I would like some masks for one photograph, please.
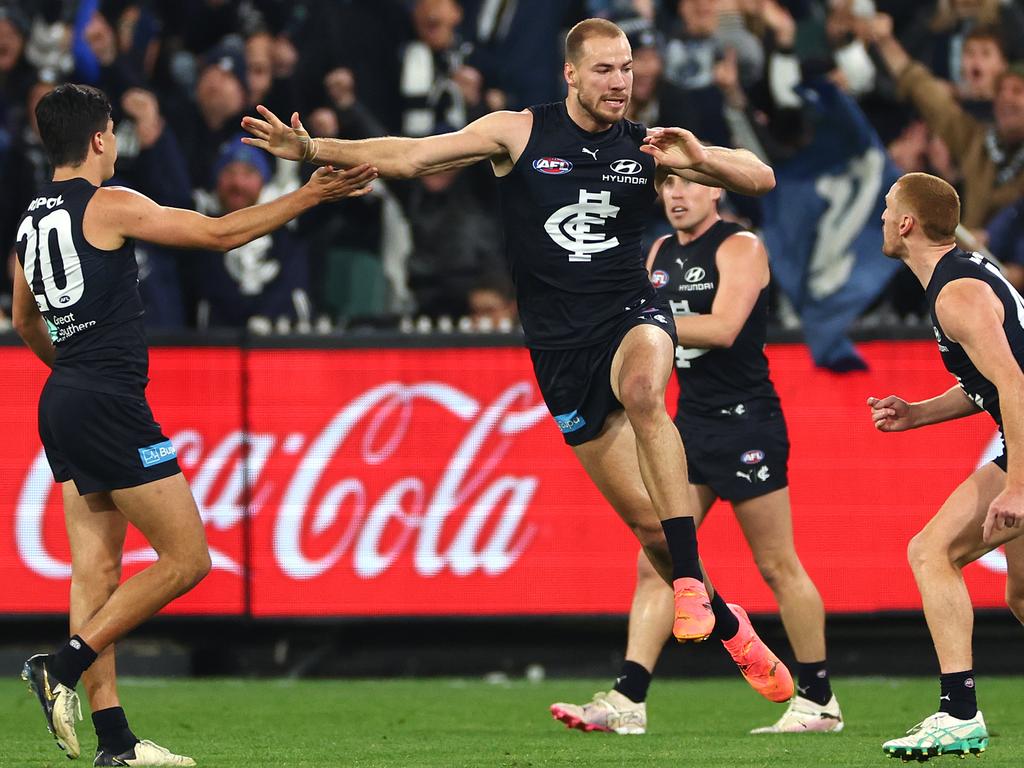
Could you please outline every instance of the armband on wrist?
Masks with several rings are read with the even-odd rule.
[[[305,142],[304,151],[302,159],[303,162],[312,163],[316,158],[318,154],[317,138],[310,138]]]

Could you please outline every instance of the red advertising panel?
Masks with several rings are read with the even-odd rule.
[[[231,614],[243,611],[244,573],[241,520],[244,510],[239,460],[242,411],[240,352],[234,348],[212,349],[155,349],[150,352],[151,380],[147,392],[157,420],[174,443],[180,464],[203,511],[214,570],[200,585],[167,608],[168,613]],[[48,371],[28,350],[0,346],[0,367],[5,373],[4,405],[0,412],[0,518],[4,526],[0,539],[0,613],[66,612],[70,579],[70,559],[63,521],[60,486],[55,485],[37,435],[37,401]],[[124,577],[128,577],[156,558],[139,533],[130,528],[124,551]]]
[[[215,570],[200,587],[171,606],[169,612],[231,614],[250,610],[254,616],[623,613],[629,608],[637,546],[586,477],[543,406],[525,350],[513,348],[473,349],[294,350],[164,349],[153,351],[149,398],[203,509]],[[793,444],[790,477],[798,550],[831,611],[914,609],[921,605],[904,554],[910,538],[991,448],[996,429],[985,415],[909,433],[885,436],[873,430],[864,401],[868,395],[899,394],[913,400],[944,391],[953,382],[942,369],[933,342],[876,342],[862,346],[872,371],[838,376],[814,369],[804,346],[780,345],[770,349],[773,375],[783,400]],[[0,362],[9,373],[0,447],[0,514],[7,532],[0,539],[0,613],[53,612],[67,608],[68,559],[58,498],[35,435],[35,401],[45,375],[26,351],[3,347]],[[723,593],[754,611],[776,610],[728,508],[719,504],[701,531],[701,554]],[[1002,607],[1005,561],[996,551],[965,571],[978,606]],[[135,533],[125,549],[130,572],[152,556]],[[250,431],[248,463],[241,462],[244,424]]]

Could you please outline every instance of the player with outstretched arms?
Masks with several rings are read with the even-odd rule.
[[[189,488],[180,471],[173,446],[156,422],[145,397],[149,362],[133,240],[137,239],[173,247],[226,251],[267,234],[319,203],[364,194],[376,172],[368,165],[341,172],[320,168],[304,186],[274,201],[213,219],[188,210],[165,208],[127,188],[100,186],[114,175],[117,146],[108,98],[94,87],[65,84],[43,97],[36,109],[40,137],[54,170],[52,182],[43,186],[22,217],[17,232],[13,311],[14,327],[34,353],[52,369],[39,400],[39,433],[54,479],[61,484],[71,557],[70,638],[56,653],[34,655],[24,665],[23,676],[41,703],[49,730],[70,759],[81,754],[75,720],[82,718],[75,686],[83,680],[98,737],[97,766],[194,765],[194,761],[133,735],[120,703],[116,686],[114,642],[200,581],[211,568],[203,524]],[[122,550],[128,522],[138,528],[159,556],[156,562],[120,584]]]
[[[1004,545],[1007,565],[1006,599],[1015,616],[1024,623],[1024,469],[1024,300],[994,265],[979,254],[966,252],[955,246],[955,233],[961,212],[958,193],[945,181],[922,172],[902,176],[889,190],[883,215],[883,252],[906,263],[925,289],[935,335],[944,365],[959,383],[937,397],[911,404],[896,396],[867,398],[874,424],[880,432],[899,432],[987,411],[999,427],[1004,439],[1003,453],[965,479],[908,546],[908,558],[922,598],[924,612],[940,665],[939,710],[912,728],[906,736],[885,742],[882,749],[891,756],[922,761],[946,754],[981,753],[987,746],[990,736],[978,705],[972,658],[973,610],[961,569],[997,547]]]
[[[718,616],[734,617],[722,598],[706,587],[698,557],[693,504],[685,485],[686,465],[682,444],[665,407],[664,395],[673,367],[676,338],[670,310],[648,280],[640,239],[655,195],[655,170],[747,194],[763,194],[774,186],[774,173],[750,152],[703,146],[691,132],[678,128],[646,128],[625,119],[632,86],[631,51],[622,29],[603,19],[588,19],[574,26],[566,37],[564,75],[569,95],[564,102],[489,114],[454,133],[417,139],[391,137],[358,141],[310,138],[295,113],[287,125],[263,106],[258,108],[262,118],[245,117],[241,124],[252,136],[245,141],[281,157],[349,167],[372,162],[383,177],[410,178],[489,160],[498,179],[507,254],[516,285],[519,311],[540,389],[556,424],[599,490],[634,532],[661,578],[674,586],[674,636],[682,642],[707,639]]]

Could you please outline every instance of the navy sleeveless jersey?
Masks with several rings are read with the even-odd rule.
[[[646,128],[624,119],[599,133],[588,133],[571,121],[563,102],[531,107],[533,124],[529,142],[511,172],[499,180],[507,259],[515,282],[520,316],[529,348],[560,349],[589,346],[611,339],[625,314],[656,297],[647,278],[641,241],[656,195],[654,187],[655,161],[639,150]]]
[[[17,253],[27,281],[49,329],[56,353],[51,382],[58,384],[114,394],[142,395],[148,380],[148,355],[142,318],[144,310],[138,288],[138,270],[132,241],[111,252],[93,247],[86,241],[82,227],[85,210],[97,188],[83,178],[45,184],[22,217],[17,232]]]
[[[730,413],[738,406],[764,405],[778,407],[778,397],[770,378],[764,349],[766,337],[768,292],[766,287],[760,294],[747,320],[731,347],[705,349],[676,346],[676,371],[680,389],[678,412],[680,416],[715,416],[727,409]],[[674,315],[710,314],[719,283],[716,255],[720,246],[728,237],[747,230],[736,224],[718,220],[707,232],[686,245],[680,245],[675,235],[669,237],[659,246],[651,271],[651,281],[669,301]]]
[[[1018,364],[1024,369],[1024,300],[993,264],[976,253],[967,253],[955,247],[939,260],[928,284],[926,291],[934,331],[944,365],[957,380],[967,396],[991,415],[998,425],[1002,426],[998,392],[995,386],[980,373],[961,346],[947,338],[935,313],[935,301],[943,287],[954,280],[965,278],[977,279],[989,285],[1003,306],[1004,314],[1003,328],[1010,348]]]

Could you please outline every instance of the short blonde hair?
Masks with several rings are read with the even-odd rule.
[[[577,63],[582,53],[583,44],[589,39],[594,37],[615,38],[620,36],[625,37],[624,31],[614,23],[602,18],[591,18],[581,21],[571,28],[566,37],[565,44],[565,61]]]
[[[913,214],[920,225],[925,236],[933,242],[949,242],[954,239],[956,229],[960,221],[960,199],[955,189],[943,179],[926,173],[915,172],[906,174],[899,179],[896,195],[900,204]]]

